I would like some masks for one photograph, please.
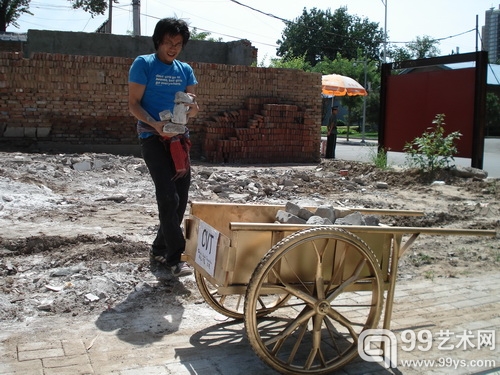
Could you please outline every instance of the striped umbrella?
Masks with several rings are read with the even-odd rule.
[[[322,75],[322,93],[326,95],[339,96],[366,96],[367,92],[365,88],[355,80],[349,77],[341,75],[335,74],[331,74],[327,75]]]

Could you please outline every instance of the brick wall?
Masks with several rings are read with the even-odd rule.
[[[11,52],[18,52],[22,51],[23,47],[23,46],[25,42],[21,40],[0,40],[0,51]]]
[[[134,118],[128,112],[127,84],[128,72],[132,59],[115,57],[81,56],[39,53],[26,60],[20,53],[4,52],[0,54],[0,147],[22,142],[62,150],[92,151],[97,147],[121,146],[121,150],[137,150]],[[201,63],[191,63],[199,82],[197,94],[201,111],[196,119],[189,124],[193,145],[192,158],[202,158],[212,162],[310,162],[319,160],[321,112],[321,75],[293,70]]]

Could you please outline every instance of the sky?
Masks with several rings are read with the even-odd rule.
[[[419,0],[311,0],[305,1],[285,0],[195,0],[140,0],[141,23],[141,35],[151,36],[159,18],[174,16],[185,19],[192,28],[196,28],[198,32],[209,32],[212,38],[228,41],[247,39],[258,49],[258,63],[268,64],[270,58],[276,57],[277,40],[281,39],[285,24],[280,18],[292,21],[300,16],[304,8],[308,10],[315,8],[323,10],[331,9],[332,14],[338,7],[346,7],[349,14],[378,23],[381,29],[385,29],[385,14],[387,10],[387,24],[388,44],[395,44],[399,46],[423,36],[440,39],[438,46],[442,55],[448,55],[453,51],[463,53],[476,52],[476,15],[478,20],[479,34],[485,21],[485,11],[491,8],[499,9],[500,0]],[[22,15],[17,21],[20,27],[16,28],[11,25],[6,30],[10,32],[26,32],[30,29],[84,32],[93,32],[107,20],[108,14],[93,17],[81,10],[73,10],[68,0],[31,0],[30,10],[34,15]],[[112,33],[124,35],[133,31],[132,0],[119,0],[119,4],[114,4],[112,12]],[[481,42],[478,38],[478,48],[481,49]]]

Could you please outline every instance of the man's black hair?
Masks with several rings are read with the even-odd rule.
[[[186,45],[190,37],[190,33],[188,25],[185,21],[180,19],[174,18],[164,18],[157,23],[152,37],[155,49],[158,50],[159,46],[163,41],[164,35],[169,35],[174,36],[180,34],[183,39],[183,47]]]

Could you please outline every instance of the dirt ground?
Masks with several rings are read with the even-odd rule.
[[[105,311],[142,308],[149,303],[173,303],[185,306],[203,303],[192,275],[179,281],[164,273],[152,272],[149,266],[148,249],[156,231],[157,215],[153,186],[142,159],[130,156],[118,156],[106,154],[46,154],[0,153],[0,320],[5,324],[64,316],[82,320]],[[410,170],[380,170],[368,164],[335,160],[324,160],[317,165],[261,166],[217,166],[194,162],[191,192],[191,200],[196,201],[279,204],[289,202],[307,205],[329,204],[338,207],[424,210],[424,217],[380,217],[381,223],[389,225],[500,230],[500,181],[494,179],[462,178],[446,173],[436,177],[437,184]],[[498,272],[500,261],[500,244],[498,237],[421,236],[404,256],[400,264],[399,278],[458,278],[477,273]],[[347,170],[347,176],[341,176],[339,170]]]

